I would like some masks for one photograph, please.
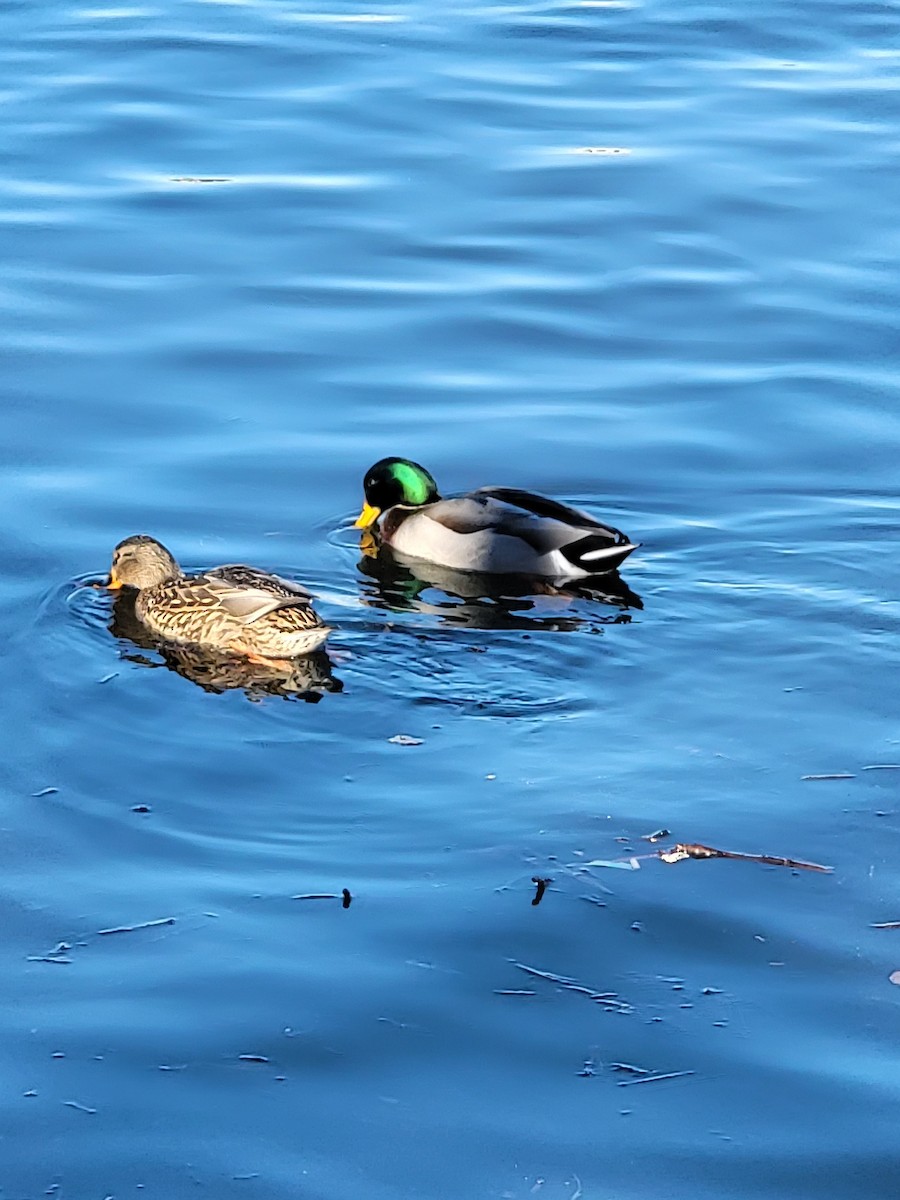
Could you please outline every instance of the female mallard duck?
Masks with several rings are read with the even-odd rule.
[[[400,555],[466,571],[551,578],[577,578],[615,570],[636,547],[624,534],[581,511],[536,494],[515,488],[486,487],[455,498],[442,499],[432,476],[419,464],[392,456],[376,463],[364,477],[365,504],[354,526],[369,531],[376,541],[389,546]]]
[[[297,584],[244,565],[225,565],[197,575],[185,575],[169,551],[159,542],[144,534],[123,539],[114,550],[108,585],[113,590],[128,586],[137,590],[134,610],[139,620],[154,634],[170,642],[212,648],[262,659],[289,659],[309,653],[323,644],[330,631],[313,610],[310,595]]]

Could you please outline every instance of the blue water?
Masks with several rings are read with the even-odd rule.
[[[3,686],[7,710],[2,799],[3,1006],[0,1010],[0,1197],[127,1198],[622,1200],[894,1197],[897,1189],[900,934],[870,924],[900,918],[900,769],[900,734],[895,696],[900,614],[897,337],[900,98],[897,6],[844,0],[676,3],[333,4],[322,11],[300,0],[93,7],[8,2],[0,50],[5,156],[0,180]],[[625,600],[536,596],[495,604],[372,576],[349,531],[366,467],[386,453],[420,459],[447,491],[496,482],[527,487],[591,508],[643,544],[624,567]],[[335,632],[313,687],[206,687],[111,623],[109,597],[90,589],[122,536],[153,532],[192,568],[245,559],[305,581]],[[730,861],[583,868],[584,862],[653,854],[642,837],[664,826],[670,839],[827,863],[831,875]],[[680,1077],[638,1085],[616,1063]],[[169,917],[174,923],[106,936],[98,933]],[[553,879],[537,907],[532,875]]]

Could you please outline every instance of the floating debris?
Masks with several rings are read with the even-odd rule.
[[[889,977],[889,982],[895,985],[900,986],[900,970],[894,970]]]
[[[97,1109],[85,1105],[73,1100],[67,1100],[62,1102],[65,1106],[70,1107],[78,1111],[91,1115],[96,1114]]]
[[[494,989],[493,994],[497,995],[516,996],[533,996],[537,994],[533,989]]]
[[[723,858],[762,863],[766,865],[782,866],[794,869],[802,869],[822,873],[831,873],[834,868],[814,863],[777,856],[749,854],[722,850],[700,844],[679,843],[669,850],[661,850],[656,853],[663,862],[674,863],[688,859],[700,859]]]
[[[549,981],[566,990],[585,995],[590,999],[610,1011],[629,1013],[633,1011],[632,1006],[620,998],[613,992],[602,992],[596,989],[580,984],[574,979],[532,967],[516,960],[509,961],[518,969],[529,975]]]
[[[640,1084],[679,1078],[694,1075],[695,1070],[686,1070],[684,1071],[670,1072],[662,1074],[646,1074],[633,1078],[618,1081],[618,1086],[629,1086]]]
[[[42,789],[36,792],[32,793],[32,797],[36,798],[40,798],[59,793],[58,787],[50,786]]]
[[[388,739],[388,743],[404,746],[417,746],[423,744],[424,739],[418,738],[404,734],[397,734]]]
[[[100,678],[97,682],[100,685],[106,684],[118,676],[119,672],[115,671],[117,672],[112,672]]]
[[[292,900],[306,901],[313,900],[334,900],[341,899],[343,909],[349,908],[352,901],[352,896],[348,888],[343,888],[340,894],[334,893],[318,893],[298,894],[291,897]]]
[[[900,928],[900,921],[887,921],[889,922],[874,923],[870,925],[870,928],[877,929],[895,929]]]
[[[640,864],[637,858],[633,856],[625,859],[609,860],[595,859],[582,864],[575,864],[587,868],[598,867],[629,870],[640,870]]]
[[[229,177],[170,177],[170,182],[181,184],[218,184],[230,182],[233,180]]]
[[[105,936],[114,934],[127,933],[145,929],[171,925],[175,923],[175,917],[169,917],[149,921],[129,926],[112,927],[97,931],[98,936]]]
[[[549,877],[543,877],[533,876],[532,881],[536,886],[536,893],[531,902],[532,906],[536,906],[540,904],[547,887],[553,880]]]
[[[53,953],[45,955],[34,955],[26,956],[26,961],[31,962],[40,962],[64,964],[70,964],[74,961],[71,958]]]
[[[615,1062],[610,1064],[610,1069],[615,1071],[638,1075],[651,1075],[653,1072],[648,1069],[636,1066],[628,1063]]]
[[[623,147],[603,146],[588,146],[584,147],[575,148],[572,152],[576,154],[606,156],[627,155],[632,153],[631,149]]]
[[[150,806],[143,804],[139,804],[132,807],[131,811],[137,813],[146,814],[151,812]]]
[[[864,771],[895,770],[900,770],[900,764],[887,763],[889,764],[873,764],[864,766],[860,769]]]
[[[671,836],[670,831],[665,827],[647,835],[641,835],[641,839],[652,843]]]
[[[596,1074],[596,1062],[592,1055],[584,1060],[582,1068],[574,1073],[579,1077],[583,1077],[587,1078],[592,1077]]]
[[[267,1063],[271,1060],[265,1056],[254,1054],[240,1054],[238,1057],[239,1061],[257,1063]]]
[[[856,778],[855,774],[849,773],[832,773],[828,774],[809,774],[801,776],[801,781],[819,781],[842,780],[847,780]]]

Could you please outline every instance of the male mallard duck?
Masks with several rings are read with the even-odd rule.
[[[354,526],[366,531],[401,555],[465,571],[556,578],[577,578],[615,569],[636,547],[624,534],[581,511],[536,494],[515,488],[486,487],[455,498],[441,499],[434,478],[419,464],[392,456],[376,463],[364,477],[365,504]]]
[[[197,575],[185,575],[170,552],[159,542],[144,534],[123,539],[114,550],[108,585],[113,590],[126,586],[136,589],[135,612],[139,620],[155,635],[171,642],[212,648],[262,659],[287,659],[310,653],[324,643],[330,631],[314,611],[309,594],[299,585],[245,565],[225,565]]]

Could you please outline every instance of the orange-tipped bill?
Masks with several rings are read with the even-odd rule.
[[[114,569],[111,569],[108,581],[106,584],[107,590],[119,590],[124,586],[117,576]]]
[[[365,529],[369,529],[377,520],[381,513],[380,509],[365,502],[360,514],[354,524],[354,528]]]

